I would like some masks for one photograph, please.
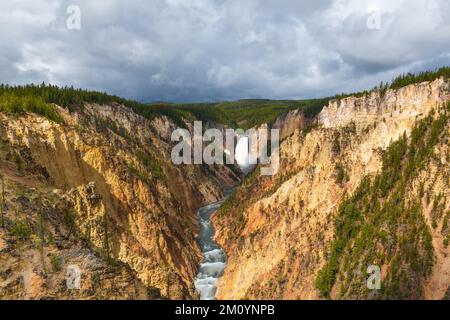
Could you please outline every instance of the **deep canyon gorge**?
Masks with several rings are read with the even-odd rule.
[[[448,187],[450,175],[449,120],[450,80],[440,76],[434,80],[330,99],[317,114],[311,116],[299,109],[285,111],[270,123],[260,122],[255,127],[280,128],[279,169],[274,176],[260,176],[260,166],[245,174],[235,165],[174,165],[171,160],[171,132],[181,125],[192,132],[192,121],[186,115],[180,119],[164,114],[148,117],[121,103],[85,101],[72,111],[62,105],[54,105],[59,120],[55,121],[37,113],[12,114],[0,111],[0,169],[3,191],[0,237],[0,299],[7,299],[200,299],[378,299],[413,298],[442,299],[449,296],[450,280],[450,196]],[[78,265],[82,271],[81,290],[66,290],[65,276],[68,265]],[[380,265],[383,290],[371,291],[366,286],[368,265]],[[204,127],[223,130],[229,125],[209,118]]]

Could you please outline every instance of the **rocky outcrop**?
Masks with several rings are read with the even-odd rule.
[[[318,117],[319,123],[326,128],[331,128],[342,127],[354,122],[362,126],[392,118],[397,122],[401,123],[415,117],[419,117],[429,112],[430,108],[450,99],[449,94],[450,84],[442,78],[440,78],[432,82],[425,82],[404,87],[396,90],[388,89],[385,91],[375,90],[370,92],[370,94],[359,97],[351,96],[346,98],[331,100],[328,105],[320,113]]]
[[[280,129],[279,135],[281,141],[293,134],[297,130],[302,130],[309,126],[314,120],[305,117],[303,113],[299,110],[292,110],[278,117],[271,127],[274,129]]]

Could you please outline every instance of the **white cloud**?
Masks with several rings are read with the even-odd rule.
[[[44,0],[2,0],[0,4],[0,24],[7,27],[0,28],[0,82],[19,83],[50,81],[56,84],[103,90],[141,100],[215,100],[253,97],[284,98],[314,97],[370,87],[382,80],[388,80],[398,72],[424,69],[450,63],[450,3],[445,0],[370,0],[274,1],[252,0],[201,0],[189,1],[168,0],[136,1]],[[72,4],[80,5],[83,24],[81,30],[67,30],[66,25],[66,7]],[[367,18],[376,11],[381,18],[380,30],[367,29]]]

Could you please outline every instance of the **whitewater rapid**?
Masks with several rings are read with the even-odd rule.
[[[218,202],[212,203],[198,210],[198,215],[200,231],[198,241],[203,255],[203,259],[194,283],[196,288],[200,295],[200,300],[214,300],[217,288],[217,281],[223,274],[224,269],[226,265],[227,259],[225,252],[220,248],[214,240],[214,235],[215,231],[210,220],[211,215],[221,206],[231,193],[231,191],[227,191],[224,199]]]

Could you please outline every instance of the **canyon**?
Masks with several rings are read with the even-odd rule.
[[[299,110],[290,110],[278,116],[273,123],[260,123],[257,127],[280,129],[279,170],[272,176],[260,176],[260,165],[245,176],[235,165],[174,165],[171,160],[171,133],[181,125],[168,115],[159,114],[149,119],[120,103],[101,103],[85,102],[76,110],[53,106],[63,121],[59,123],[35,113],[17,115],[0,112],[0,170],[4,197],[0,235],[0,299],[323,299],[360,299],[403,298],[442,299],[449,296],[450,277],[449,218],[449,140],[448,103],[450,99],[450,81],[442,77],[431,81],[407,85],[398,89],[374,90],[364,94],[331,99],[316,116],[306,116]],[[417,129],[423,130],[422,138],[431,136],[427,128],[440,128],[436,138],[426,140],[432,147],[409,176],[393,182],[372,208],[368,194],[382,174],[395,164],[402,170],[407,169],[386,156],[399,143],[403,146],[414,141]],[[366,289],[366,269],[368,265],[380,265],[384,290],[375,292]],[[66,267],[77,264],[82,271],[81,289],[66,290]],[[365,208],[377,214],[394,199],[403,210],[385,223],[383,215],[365,214]],[[357,222],[346,229],[350,204],[357,208]],[[226,129],[225,124],[210,120],[205,128]],[[184,117],[181,124],[192,133],[194,124]],[[400,184],[405,191],[398,200],[395,190]],[[342,232],[346,241],[334,251]],[[406,240],[411,240],[415,247],[409,248]]]

